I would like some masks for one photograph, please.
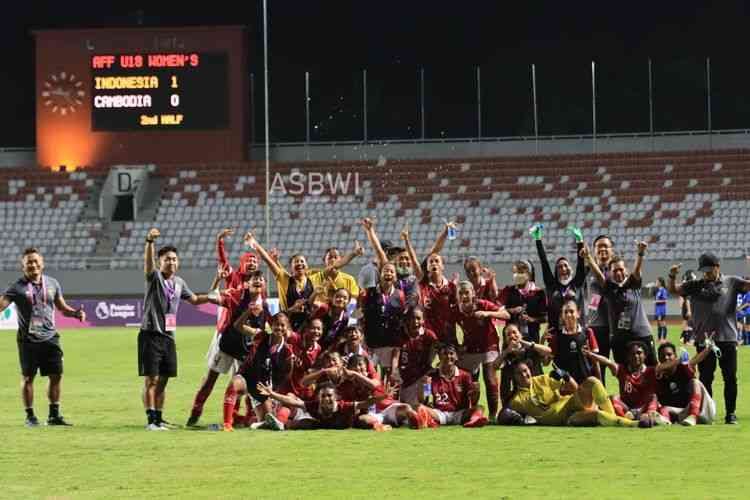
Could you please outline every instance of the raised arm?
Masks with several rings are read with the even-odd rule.
[[[388,260],[386,255],[382,248],[380,241],[374,229],[374,224],[371,218],[366,218],[361,220],[361,224],[365,231],[369,241],[374,250],[380,264],[380,266],[384,265]]]
[[[281,276],[285,271],[279,264],[263,247],[256,239],[252,232],[248,231],[244,237],[244,241],[250,248],[255,250],[269,267],[274,276]]]
[[[411,242],[408,224],[406,224],[402,230],[400,235],[402,240],[404,241],[405,247],[412,263],[412,268],[417,279],[417,281],[422,281],[424,274],[421,265],[419,261],[415,250]]]
[[[511,316],[503,305],[498,311],[475,311],[473,316],[479,319],[484,319],[489,318],[493,319],[508,320]]]
[[[577,262],[575,272],[573,279],[573,283],[576,288],[580,288],[584,285],[586,278],[586,266],[585,259],[581,257],[580,253],[583,247],[583,242],[576,242],[577,252]]]
[[[339,368],[331,367],[312,371],[303,376],[300,382],[305,387],[309,386],[315,383],[318,379],[324,375],[328,375],[339,376]]]
[[[682,264],[677,264],[670,267],[670,269],[667,280],[667,288],[670,293],[677,295],[682,296],[683,291],[682,284],[676,282],[677,278],[681,265]]]
[[[333,267],[336,269],[340,269],[344,267],[350,263],[354,258],[364,255],[364,250],[362,246],[359,241],[355,241],[354,247],[352,252],[343,257],[341,257],[334,263]]]
[[[536,224],[532,227],[531,234],[535,241],[536,250],[540,260],[545,286],[549,289],[554,286],[556,280],[555,279],[554,274],[550,266],[544,245],[542,240],[543,234],[543,230],[541,224]]]
[[[604,286],[606,282],[606,278],[597,264],[590,251],[587,245],[583,243],[583,247],[580,251],[580,255],[584,258],[586,263],[594,274],[600,284],[600,285]]]
[[[446,221],[444,226],[437,238],[430,249],[427,255],[435,254],[439,254],[442,250],[447,239],[449,228],[457,229],[457,224],[454,222],[450,222]]]
[[[159,229],[151,228],[147,234],[145,242],[144,261],[144,271],[145,275],[150,275],[155,270],[155,261],[154,242],[160,235]]]
[[[363,375],[358,372],[344,368],[344,374],[345,378],[352,380],[358,381],[370,389],[373,390],[380,386],[380,382]]]
[[[225,237],[230,236],[234,234],[234,230],[230,228],[225,228],[218,234],[216,240],[217,260],[220,268],[229,268],[230,264],[227,257],[225,249],[224,240]]]
[[[632,272],[632,276],[636,279],[640,281],[641,277],[642,268],[646,250],[649,245],[644,241],[636,241],[637,255],[633,271]]]

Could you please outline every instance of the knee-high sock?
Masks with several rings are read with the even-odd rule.
[[[230,427],[233,425],[234,419],[235,404],[237,399],[237,394],[236,390],[232,384],[227,389],[225,393],[223,408],[223,412],[224,424],[225,427]]]
[[[290,409],[284,406],[282,406],[277,409],[276,414],[277,419],[281,422],[286,425],[288,421],[291,412]]]
[[[697,383],[693,383],[691,389],[692,389],[690,399],[688,406],[688,414],[697,418],[700,414],[700,412],[702,401],[702,394],[700,388],[700,384],[696,382]]]
[[[616,414],[620,416],[624,416],[625,410],[621,407],[621,412],[618,412],[617,407],[620,402],[619,398],[610,398],[603,384],[597,379],[592,386],[592,394],[594,402],[599,408],[602,411],[612,414]]]
[[[496,417],[498,413],[499,388],[497,384],[485,380],[485,385],[487,393],[487,400],[489,415],[492,418]]]
[[[213,381],[206,381],[201,387],[196,394],[194,399],[191,416],[201,416],[203,408],[206,401],[210,395],[214,387],[216,380],[215,378]]]

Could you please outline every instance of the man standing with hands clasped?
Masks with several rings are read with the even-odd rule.
[[[48,392],[49,404],[49,414],[47,425],[71,426],[60,413],[60,398],[63,367],[63,353],[61,348],[59,335],[55,328],[54,307],[58,308],[66,317],[74,317],[83,322],[86,316],[84,310],[71,308],[64,300],[61,287],[57,280],[44,274],[44,259],[37,249],[32,247],[24,250],[21,260],[24,275],[9,286],[0,298],[0,313],[12,303],[16,304],[18,319],[17,341],[22,375],[22,398],[26,413],[26,427],[36,427],[40,424],[34,413],[33,404],[34,391],[33,384],[37,372],[49,378]]]
[[[194,305],[210,302],[217,303],[217,299],[211,299],[206,295],[197,295],[193,293],[183,279],[175,275],[179,265],[178,250],[172,246],[164,246],[158,250],[158,269],[154,257],[154,242],[160,235],[159,229],[152,228],[146,236],[144,258],[144,267],[146,286],[142,324],[138,337],[138,356],[139,376],[144,377],[144,388],[143,401],[148,421],[147,430],[168,430],[168,424],[161,418],[165,397],[165,391],[169,378],[177,376],[177,360],[175,342],[175,335],[177,328],[177,313],[181,298]]]
[[[713,253],[704,253],[699,258],[699,272],[704,274],[702,278],[688,281],[678,284],[676,280],[681,264],[673,265],[670,269],[667,285],[669,292],[690,299],[696,348],[698,353],[710,347],[713,351],[698,364],[700,380],[712,397],[712,385],[718,357],[724,383],[724,394],[726,411],[725,424],[737,424],[737,418],[735,414],[737,394],[737,329],[735,320],[737,304],[736,298],[738,293],[750,291],[750,282],[735,276],[726,276],[720,273],[720,260]]]

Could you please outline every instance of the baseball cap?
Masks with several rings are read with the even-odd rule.
[[[709,272],[712,268],[721,265],[718,257],[711,253],[704,253],[699,257],[698,262],[699,267],[698,272]]]

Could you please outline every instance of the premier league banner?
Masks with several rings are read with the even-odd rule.
[[[74,318],[67,318],[56,310],[56,328],[112,327],[136,327],[141,325],[143,310],[143,299],[113,298],[115,299],[93,299],[79,300],[71,299],[66,302],[73,308],[83,307],[86,314],[86,321],[82,323]],[[216,324],[217,306],[212,304],[203,304],[199,306],[194,306],[186,302],[181,302],[178,312],[178,324],[182,326],[207,326]]]

